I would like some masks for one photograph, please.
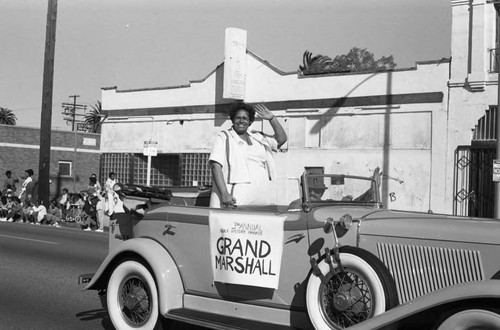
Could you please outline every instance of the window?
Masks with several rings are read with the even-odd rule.
[[[59,175],[62,177],[72,176],[72,162],[70,161],[59,161],[59,166],[58,164],[59,170]]]
[[[305,172],[308,174],[324,174],[324,167],[305,167]]]

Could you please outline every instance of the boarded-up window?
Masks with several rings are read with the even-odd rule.
[[[72,176],[72,162],[70,161],[59,161],[59,174],[61,177],[68,176]]]

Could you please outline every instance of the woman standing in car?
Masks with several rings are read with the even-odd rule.
[[[210,203],[210,207],[231,207],[237,204],[242,205],[264,205],[275,204],[275,170],[274,155],[277,151],[287,140],[285,131],[273,113],[263,104],[259,104],[254,107],[242,102],[233,105],[230,111],[229,116],[232,123],[232,127],[219,133],[216,137],[209,160],[213,175],[214,184]],[[262,132],[250,130],[249,129],[255,118],[255,112],[264,119],[269,121],[274,131],[274,135],[270,136]]]

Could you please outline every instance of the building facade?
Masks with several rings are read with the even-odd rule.
[[[451,0],[452,26],[451,59],[419,62],[413,67],[388,71],[304,76],[297,72],[283,72],[252,52],[246,51],[246,73],[244,101],[251,103],[263,102],[273,111],[287,132],[289,140],[277,157],[279,179],[284,182],[280,197],[284,203],[293,197],[288,182],[310,168],[318,168],[330,173],[369,175],[378,167],[383,171],[382,196],[385,207],[397,209],[489,216],[478,208],[478,196],[491,201],[491,179],[475,163],[491,168],[491,152],[482,150],[479,156],[474,148],[480,140],[473,137],[489,134],[487,139],[496,141],[490,118],[497,105],[498,71],[491,59],[498,44],[496,1],[475,0],[467,1]],[[158,155],[152,158],[151,185],[210,185],[211,177],[207,162],[213,139],[219,131],[230,126],[226,111],[232,100],[223,98],[224,78],[224,62],[203,79],[182,86],[147,89],[121,90],[116,87],[102,88],[102,106],[108,117],[102,125],[101,149],[108,171],[115,170],[124,181],[142,184],[146,182],[147,157],[142,155],[146,141],[158,142]],[[269,131],[268,123],[256,120],[252,128]]]
[[[465,1],[451,0],[452,17],[451,50],[452,59],[448,84],[449,90],[447,136],[447,161],[443,166],[449,169],[446,180],[451,181],[452,176],[455,184],[447,187],[446,193],[448,205],[452,199],[454,213],[490,217],[494,217],[494,185],[492,171],[492,163],[496,156],[497,131],[496,122],[498,99],[498,66],[496,57],[499,44],[497,1],[479,0]]]
[[[50,200],[60,195],[62,189],[66,188],[71,192],[78,192],[87,188],[90,176],[93,172],[99,176],[100,160],[100,134],[53,130],[51,134],[50,179]],[[25,170],[32,169],[35,173],[33,179],[38,180],[40,140],[40,130],[36,128],[18,126],[0,125],[0,173],[3,179],[8,169],[18,178],[23,175]]]
[[[391,207],[407,209],[429,209],[432,201],[439,204],[437,199],[440,194],[432,188],[439,185],[432,180],[431,172],[439,170],[431,160],[442,157],[444,148],[439,143],[443,138],[434,130],[437,124],[445,125],[446,115],[448,61],[418,63],[415,68],[390,71],[352,74],[333,74],[318,76],[303,76],[297,72],[284,73],[251,52],[247,50],[246,83],[245,101],[251,103],[264,102],[280,120],[289,137],[287,144],[277,156],[278,178],[286,188],[290,179],[299,177],[308,168],[323,168],[325,172],[371,175],[377,166],[383,170],[387,203],[392,203]],[[122,91],[115,88],[104,88],[102,94],[102,105],[108,117],[102,125],[101,148],[104,160],[110,157],[127,157],[134,158],[127,174],[134,183],[143,183],[145,156],[141,156],[145,141],[158,141],[158,159],[172,165],[160,168],[154,165],[152,184],[164,184],[155,177],[169,177],[173,185],[211,184],[211,176],[207,162],[213,139],[219,131],[230,126],[226,111],[232,100],[222,99],[224,63],[203,79],[181,87]],[[270,131],[269,123],[256,120],[253,125],[254,129]],[[294,200],[285,188],[280,190],[283,200]]]

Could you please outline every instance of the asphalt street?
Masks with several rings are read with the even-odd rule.
[[[93,291],[83,291],[77,282],[79,274],[95,272],[107,253],[107,233],[87,232],[74,228],[62,228],[15,223],[0,222],[0,329],[48,329],[52,330],[83,329],[114,329],[106,310],[102,309],[97,293]],[[170,329],[202,329],[175,322]]]

